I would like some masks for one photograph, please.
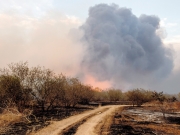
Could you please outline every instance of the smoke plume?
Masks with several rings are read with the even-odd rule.
[[[130,84],[135,82],[138,83],[144,83],[141,81],[149,81],[154,80],[154,78],[160,79],[165,77],[172,71],[173,65],[173,61],[171,51],[164,46],[160,37],[157,33],[159,26],[160,19],[156,16],[152,15],[142,15],[139,17],[135,16],[130,9],[126,8],[120,8],[114,4],[112,5],[100,4],[90,8],[89,12],[89,16],[86,21],[81,27],[80,29],[84,31],[84,35],[82,40],[86,42],[87,47],[87,51],[81,64],[84,70],[85,70],[93,76],[99,81],[111,81],[115,84],[118,85],[122,82]]]

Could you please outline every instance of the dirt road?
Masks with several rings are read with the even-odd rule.
[[[82,134],[91,135],[95,135],[98,133],[95,131],[95,127],[97,127],[97,125],[101,122],[103,122],[104,118],[110,114],[114,111],[116,111],[114,110],[120,106],[111,106],[108,110],[97,115],[96,115],[88,120],[83,124],[79,127],[75,135],[84,135]]]
[[[33,135],[63,135],[65,129],[66,130],[67,130],[81,122],[81,124],[79,124],[79,126],[77,130],[76,135],[84,135],[82,134],[91,135],[95,135],[98,133],[95,131],[95,127],[97,127],[103,120],[106,116],[111,114],[115,109],[121,107],[119,106],[102,106],[104,107],[100,107],[94,110],[84,112],[84,113],[69,117],[69,118],[61,120],[62,121],[54,122],[50,125],[45,128],[44,128],[36,133],[33,133]],[[84,122],[82,124],[82,120],[86,122]]]

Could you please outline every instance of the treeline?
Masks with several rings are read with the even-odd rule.
[[[146,90],[142,89],[136,89],[125,92],[120,91],[122,90],[112,88],[103,91],[98,88],[93,88],[92,86],[83,84],[76,78],[72,77],[68,77],[62,74],[55,74],[52,70],[40,67],[39,66],[35,67],[28,67],[28,62],[21,62],[19,63],[13,63],[8,65],[8,68],[0,69],[0,106],[1,110],[4,108],[11,107],[13,106],[17,108],[19,112],[23,112],[26,109],[32,109],[39,107],[42,112],[47,112],[61,106],[66,108],[70,107],[74,107],[78,104],[88,104],[92,101],[98,102],[107,101],[114,101],[112,102],[121,101],[130,101],[133,105],[137,105],[139,106],[146,102],[150,102],[159,98],[152,95],[155,95],[153,91]],[[165,98],[170,99],[176,100],[175,97],[164,95]]]
[[[101,101],[101,102],[105,101],[110,102],[108,101],[113,102],[122,101],[122,104],[124,100],[126,104],[128,100],[133,106],[140,106],[145,103],[155,101],[171,102],[178,101],[178,96],[174,95],[164,94],[163,92],[159,92],[148,90],[147,90],[140,88],[136,88],[138,89],[134,89],[124,92],[120,91],[122,90],[116,89],[108,89],[104,91],[96,93],[94,99],[97,101]]]
[[[60,106],[68,107],[72,106],[73,108],[76,104],[80,103],[85,104],[91,101],[94,95],[93,90],[91,86],[82,84],[77,78],[69,77],[64,76],[66,75],[61,74],[57,75],[52,71],[50,69],[46,69],[41,67],[35,67],[29,68],[27,62],[13,63],[7,66],[9,68],[1,69],[0,80],[0,107],[3,108],[11,106],[16,106],[19,112],[21,112],[27,108],[31,108],[35,106],[39,106],[42,112],[51,110],[55,107]]]

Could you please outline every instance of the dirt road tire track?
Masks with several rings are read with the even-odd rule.
[[[98,129],[96,128],[98,125],[99,124],[104,121],[104,120],[108,115],[112,114],[115,110],[116,109],[121,106],[110,106],[110,107],[107,111],[103,112],[100,114],[96,115],[93,117],[89,119],[83,124],[79,127],[75,135],[98,135],[99,133],[99,131],[95,131]]]
[[[98,124],[95,129],[96,133],[99,135],[109,135],[110,134],[110,130],[111,126],[113,123],[114,117],[116,112],[120,110],[120,113],[122,111],[124,107],[120,106],[121,107],[116,108],[112,113],[108,115],[104,118],[103,117],[103,121]]]
[[[63,132],[58,135],[69,135],[75,133],[76,133],[77,128],[81,125],[85,123],[86,121],[92,117],[105,111],[109,109],[110,108],[105,108],[103,109],[99,112],[97,112],[87,116],[88,117],[85,117],[78,122],[77,122],[72,125],[71,125],[65,129],[63,129]]]
[[[122,106],[118,105],[112,105],[110,106],[106,106],[100,107],[94,110],[87,111],[83,113],[73,116],[70,117],[57,122],[54,122],[48,126],[35,133],[30,134],[33,135],[63,135],[63,134],[74,126],[76,126],[77,131],[76,131],[75,135],[96,135],[100,134],[101,130],[100,132],[101,127],[105,124],[101,124],[104,123],[106,118],[113,114],[113,112],[118,108]]]
[[[89,116],[93,114],[93,113],[97,113],[102,111],[103,109],[108,108],[110,107],[107,106],[102,106],[104,107],[100,107],[94,110],[87,111],[83,113],[73,116],[70,117],[62,120],[60,121],[54,122],[45,128],[44,128],[39,131],[35,133],[31,133],[30,135],[58,135],[62,133],[64,129],[65,129],[79,122],[84,119],[84,118]]]

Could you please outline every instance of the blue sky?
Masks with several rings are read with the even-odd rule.
[[[59,10],[65,13],[77,16],[81,18],[86,18],[88,13],[88,8],[95,5],[100,3],[104,3],[109,4],[114,3],[120,6],[120,7],[124,7],[131,8],[134,14],[138,15],[138,16],[142,14],[156,14],[161,17],[163,18],[167,17],[171,19],[169,20],[175,21],[178,19],[174,16],[176,16],[179,10],[179,6],[180,2],[177,0],[170,1],[166,0],[153,0],[146,2],[148,1],[140,0],[134,0],[136,1],[130,0],[113,0],[115,1],[109,0],[93,0],[89,1],[77,0],[73,1],[69,0],[63,2],[58,0],[54,0],[53,3]]]
[[[53,3],[53,4],[59,11],[64,13],[65,14],[72,15],[77,17],[81,19],[81,20],[85,20],[86,19],[88,15],[88,11],[89,7],[91,7],[97,4],[103,3],[110,4],[114,3],[118,5],[120,6],[118,7],[126,7],[132,9],[132,11],[136,16],[140,16],[142,14],[152,15],[156,15],[163,20],[165,18],[167,18],[166,23],[169,24],[177,24],[177,26],[174,30],[178,28],[178,30],[180,30],[179,28],[180,20],[177,16],[180,11],[179,4],[180,6],[180,1],[176,0],[171,1],[167,0],[153,0],[149,1],[139,0],[113,0],[115,1],[109,0],[94,0],[88,1],[78,0],[72,1],[68,0],[63,2],[58,0],[54,0]],[[171,30],[167,27],[166,29],[168,30],[168,34],[173,35],[180,34],[180,32],[178,31],[173,31]]]
[[[30,66],[38,66],[36,65],[44,66],[53,70],[57,73],[61,73],[62,72],[70,76],[75,76],[82,71],[80,65],[86,49],[82,43],[78,39],[82,38],[83,33],[79,32],[78,29],[84,23],[88,17],[88,12],[89,8],[98,4],[103,3],[110,4],[114,3],[121,7],[131,8],[133,14],[135,14],[138,18],[141,14],[152,15],[157,15],[160,19],[161,29],[165,33],[161,40],[165,43],[165,46],[173,51],[174,67],[172,72],[168,77],[163,80],[159,81],[155,84],[148,80],[143,87],[161,91],[163,90],[168,93],[175,93],[179,92],[180,83],[176,80],[180,80],[180,63],[179,65],[180,57],[180,18],[178,14],[180,13],[180,7],[179,9],[180,1],[178,0],[153,0],[149,1],[141,0],[93,0],[89,1],[81,0],[19,0],[0,0],[0,55],[1,59],[0,68],[4,67],[11,62],[28,61]],[[95,86],[99,86],[103,88],[108,87],[112,87],[111,83],[107,80],[103,81],[99,81],[87,73],[87,76],[81,81]],[[142,87],[138,84],[133,84],[130,86],[125,83],[123,88]],[[174,90],[171,90],[172,86]]]
[[[141,14],[154,15],[158,16],[164,23],[167,32],[169,37],[173,36],[180,35],[180,18],[177,17],[179,12],[180,12],[179,5],[180,5],[180,1],[176,0],[171,1],[167,0],[157,0],[159,1],[153,0],[149,1],[139,0],[134,1],[132,0],[113,0],[115,1],[109,0],[90,0],[92,1],[74,0],[75,1],[68,0],[64,1],[60,0],[38,0],[40,1],[30,0],[25,1],[23,0],[0,0],[0,12],[14,10],[18,11],[19,13],[30,14],[35,16],[33,17],[39,17],[43,15],[50,10],[55,10],[60,12],[63,14],[70,16],[74,16],[76,17],[83,22],[84,21],[85,21],[88,16],[88,12],[89,8],[97,4],[103,3],[110,4],[114,3],[118,5],[120,6],[118,7],[126,7],[132,9],[133,14],[137,15],[135,16],[140,16]],[[30,12],[32,13],[27,13]]]

